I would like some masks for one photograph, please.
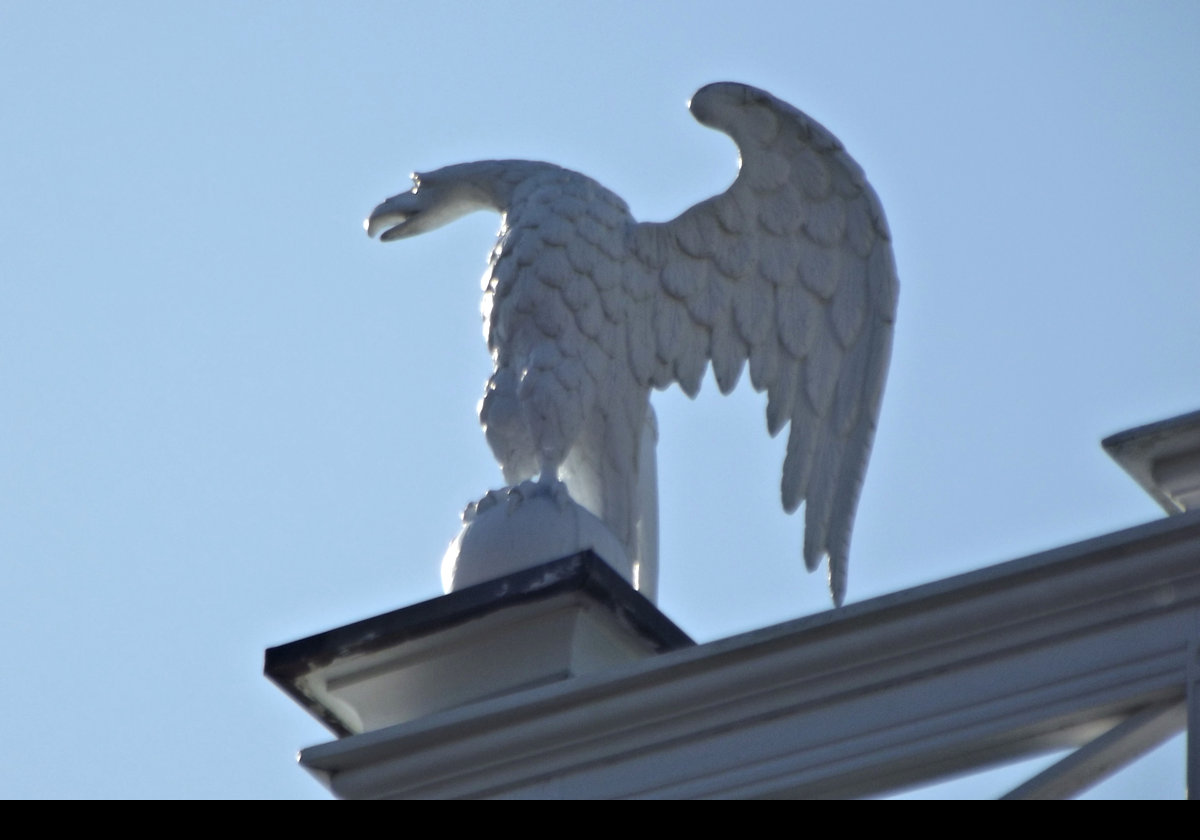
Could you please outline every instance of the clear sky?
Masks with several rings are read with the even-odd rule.
[[[294,764],[295,750],[331,736],[260,675],[263,648],[439,595],[438,563],[463,504],[502,482],[474,416],[489,362],[479,329],[479,279],[497,220],[481,213],[425,237],[385,246],[364,237],[361,218],[382,198],[405,189],[409,171],[494,156],[545,159],[588,173],[624,197],[641,220],[664,220],[725,186],[736,173],[733,143],[693,122],[683,104],[702,83],[728,79],[759,85],[808,112],[838,135],[878,189],[893,230],[902,291],[892,368],[852,548],[848,601],[856,601],[1147,521],[1163,514],[1097,446],[1106,434],[1200,408],[1200,157],[1200,5],[1193,2],[743,2],[0,3],[0,633],[8,642],[0,704],[0,795],[8,797],[324,797],[328,793]],[[747,386],[722,399],[710,379],[694,404],[675,390],[659,394],[662,560],[660,608],[695,638],[706,641],[830,608],[823,577],[802,571],[802,522],[778,508],[783,440],[766,437],[763,399]],[[1182,738],[1096,790],[1095,796],[1182,797]],[[969,779],[934,791],[945,796],[997,796],[1029,771]]]

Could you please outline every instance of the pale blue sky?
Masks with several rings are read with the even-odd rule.
[[[473,414],[489,363],[479,330],[478,281],[497,221],[482,214],[416,240],[384,246],[363,236],[361,218],[381,199],[405,188],[409,171],[487,157],[544,158],[590,174],[624,197],[640,219],[666,219],[731,181],[737,155],[729,140],[694,123],[683,104],[701,84],[726,78],[761,86],[808,112],[838,135],[878,189],[893,230],[902,289],[893,366],[853,543],[848,598],[852,602],[1149,520],[1162,513],[1098,448],[1101,436],[1199,408],[1200,6],[1192,2],[608,3],[2,3],[0,16],[0,631],[10,644],[0,705],[0,795],[12,797],[325,797],[325,791],[292,763],[294,751],[330,735],[260,675],[263,648],[440,594],[437,565],[464,503],[501,482]],[[766,437],[762,398],[745,386],[721,399],[710,380],[695,405],[675,391],[659,394],[663,610],[695,638],[709,640],[829,608],[824,581],[801,568],[802,522],[777,506],[782,441]],[[1096,792],[1108,796],[1183,796],[1181,739]],[[957,783],[943,795],[994,797],[1022,778],[1012,774]]]

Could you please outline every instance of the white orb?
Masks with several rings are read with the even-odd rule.
[[[518,486],[490,493],[463,513],[464,525],[445,553],[441,569],[443,589],[447,593],[590,549],[633,585],[632,564],[620,542],[600,519],[570,498],[562,484],[544,485],[526,482]]]

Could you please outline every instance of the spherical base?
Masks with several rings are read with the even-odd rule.
[[[585,550],[589,548],[633,584],[632,564],[620,542],[600,519],[570,498],[564,484],[557,482],[529,482],[489,493],[478,502],[469,505],[463,516],[464,526],[444,555],[441,572],[443,588],[447,593]]]

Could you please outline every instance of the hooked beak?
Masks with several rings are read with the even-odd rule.
[[[379,240],[385,242],[411,235],[407,227],[420,214],[421,206],[414,190],[391,197],[376,207],[364,222],[364,228],[368,236],[374,237],[382,230]]]

